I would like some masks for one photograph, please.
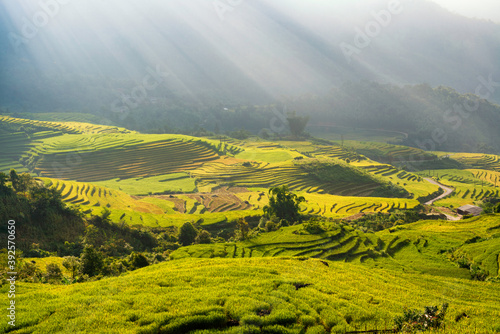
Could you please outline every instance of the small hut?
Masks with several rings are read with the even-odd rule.
[[[462,206],[457,209],[457,213],[461,215],[466,215],[479,216],[483,211],[483,209],[477,206],[471,205],[465,205],[463,206]]]

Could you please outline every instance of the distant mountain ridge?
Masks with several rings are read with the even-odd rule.
[[[481,77],[500,82],[500,26],[491,22],[468,19],[451,13],[428,1],[377,1],[363,0],[340,4],[334,3],[308,4],[281,0],[270,3],[263,1],[244,2],[230,7],[226,2],[174,1],[138,5],[131,2],[112,0],[105,3],[89,0],[85,4],[74,2],[64,5],[54,2],[57,13],[51,17],[38,3],[25,1],[0,4],[0,74],[0,105],[23,111],[49,111],[69,109],[83,112],[110,106],[117,98],[134,95],[151,97],[171,95],[207,102],[240,103],[256,103],[268,101],[282,96],[309,93],[323,93],[349,80],[368,80],[399,85],[421,83],[450,86],[461,92],[476,92]],[[137,92],[152,67],[163,66],[168,76],[156,89]],[[23,36],[28,27],[36,27],[35,18],[50,18],[46,25],[42,25],[14,52],[12,41]],[[500,103],[499,86],[494,86],[489,99]],[[353,53],[347,58],[346,48]]]

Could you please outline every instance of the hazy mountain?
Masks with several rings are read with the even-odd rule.
[[[287,95],[292,96],[307,93],[323,94],[347,81],[369,80],[400,85],[422,83],[451,86],[461,92],[477,92],[494,101],[500,102],[500,87],[490,84],[491,91],[477,89],[484,80],[500,81],[500,26],[491,22],[469,19],[453,14],[430,2],[424,1],[383,1],[375,0],[306,2],[297,0],[255,1],[182,1],[178,0],[137,2],[112,0],[104,1],[93,0],[79,1],[53,0],[42,2],[0,0],[0,105],[16,111],[38,111],[69,110],[94,112],[101,108],[134,108],[151,99],[175,96],[208,103],[262,103]]]

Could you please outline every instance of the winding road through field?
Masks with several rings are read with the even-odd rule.
[[[444,193],[441,195],[425,203],[425,205],[431,205],[435,202],[439,200],[444,198],[449,195],[454,191],[454,189],[447,187],[436,181],[432,179],[428,178],[424,178],[426,181],[432,184],[439,186],[440,188],[444,190]]]
[[[444,190],[444,193],[441,195],[425,203],[425,205],[431,205],[435,202],[439,200],[444,198],[449,195],[454,191],[454,189],[447,187],[436,181],[432,179],[428,178],[423,178],[428,182],[437,185],[442,189]],[[459,220],[462,218],[459,216],[457,217],[447,214],[444,213],[448,220],[455,221]]]

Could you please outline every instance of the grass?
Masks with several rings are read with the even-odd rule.
[[[94,282],[65,286],[53,286],[19,283],[16,300],[17,326],[11,333],[51,332],[148,333],[227,333],[260,332],[260,325],[265,332],[294,333],[313,333],[340,332],[367,327],[391,327],[393,317],[402,313],[404,307],[416,308],[448,302],[450,306],[445,322],[448,333],[472,333],[476,327],[482,332],[492,332],[498,321],[500,291],[494,285],[444,277],[438,281],[432,276],[408,273],[399,273],[338,262],[329,262],[328,266],[314,259],[266,258],[246,259],[190,259],[159,264],[117,277]],[[470,317],[456,323],[454,317],[464,312]],[[0,331],[8,329],[6,322],[2,322]],[[6,294],[7,286],[2,286],[0,293]]]

